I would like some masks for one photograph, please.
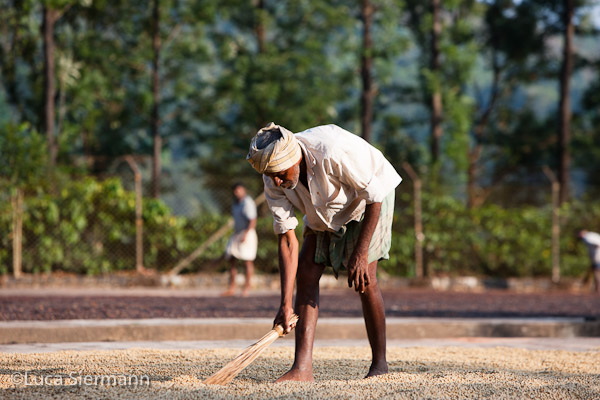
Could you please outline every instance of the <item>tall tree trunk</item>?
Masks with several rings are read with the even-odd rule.
[[[491,114],[496,104],[499,91],[501,67],[499,66],[495,49],[492,53],[493,77],[491,95],[489,102],[474,128],[474,135],[475,143],[473,147],[468,153],[467,188],[467,196],[468,194],[467,204],[468,208],[477,207],[483,203],[483,198],[480,194],[480,189],[477,183],[477,176],[478,164],[483,148],[482,142],[489,120]]]
[[[373,50],[371,34],[372,18],[374,10],[370,0],[361,0],[361,19],[363,23],[363,39],[361,59],[361,74],[362,84],[361,107],[361,135],[366,142],[371,142],[371,133],[373,114],[373,107],[374,91],[372,75],[373,55]]]
[[[257,39],[258,51],[259,54],[263,54],[265,50],[265,30],[264,23],[262,19],[263,17],[263,13],[265,9],[265,5],[264,0],[258,0],[256,4],[257,13],[258,17],[255,21],[254,27],[255,33]]]
[[[258,53],[257,62],[260,62],[260,56],[265,53],[266,45],[266,33],[264,24],[265,2],[264,0],[255,0],[254,23],[254,31],[256,38]],[[257,102],[256,107],[256,129],[260,128],[266,125],[270,121],[267,121],[268,115],[262,102]]]
[[[573,23],[574,5],[574,0],[563,0],[564,12],[563,16],[564,32],[563,61],[560,76],[560,95],[559,120],[558,175],[560,186],[559,202],[561,204],[568,199],[570,184],[570,153],[571,129],[570,78],[572,74],[573,66],[573,45],[574,27]]]
[[[19,91],[17,87],[17,56],[21,51],[20,23],[22,15],[22,1],[14,1],[8,6],[14,11],[14,22],[10,27],[8,23],[2,23],[1,32],[4,56],[3,65],[4,84],[6,87],[6,91],[11,103],[15,105],[22,116],[23,112],[23,104],[20,100]]]
[[[440,88],[436,86],[431,95],[431,151],[432,163],[435,164],[438,162],[440,155],[441,140],[443,132],[442,125],[442,97]],[[432,20],[431,43],[431,61],[430,65],[431,71],[434,76],[439,77],[440,67],[440,39],[442,27],[441,20],[441,0],[432,0],[431,5]]]
[[[151,119],[151,130],[154,141],[153,162],[153,198],[159,198],[160,194],[161,157],[162,147],[162,138],[159,131],[160,124],[159,113],[160,98],[159,61],[161,48],[160,33],[160,0],[154,0],[153,5],[152,29],[153,31],[153,45],[154,55],[152,65],[152,82],[153,104]]]
[[[55,65],[54,52],[55,48],[54,39],[54,27],[59,15],[58,11],[45,6],[43,9],[43,32],[44,54],[44,130],[47,136],[49,151],[49,166],[51,170],[55,167],[58,150],[58,146],[55,134],[55,96],[56,92],[55,83]]]

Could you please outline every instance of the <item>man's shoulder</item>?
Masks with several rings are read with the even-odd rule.
[[[334,124],[330,124],[311,128],[296,134],[296,137],[300,142],[311,150],[316,150],[319,154],[332,156],[338,152],[345,153],[351,149],[356,150],[370,145],[360,137]]]
[[[355,135],[344,129],[334,124],[330,124],[326,125],[323,125],[310,128],[300,132],[296,133],[296,138],[303,138],[316,140],[320,139],[325,140],[334,137],[350,135],[355,136]]]
[[[253,205],[255,204],[254,200],[250,196],[246,195],[242,201],[243,204]]]
[[[599,234],[595,232],[586,232],[584,236],[584,240],[589,243],[598,246],[600,246],[600,234]]]

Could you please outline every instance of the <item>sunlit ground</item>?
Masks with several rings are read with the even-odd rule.
[[[202,381],[240,353],[240,349],[183,350],[152,350],[136,349],[112,351],[66,351],[32,354],[0,354],[0,398],[30,397],[145,398],[310,398],[314,399],[423,398],[455,399],[460,398],[482,398],[591,399],[600,398],[600,348],[585,352],[573,352],[561,350],[530,350],[498,347],[494,348],[420,347],[387,349],[391,374],[362,380],[368,369],[370,354],[368,347],[317,347],[314,354],[315,383],[300,383],[272,384],[273,380],[285,372],[292,362],[293,347],[270,347],[228,386],[205,386]],[[108,379],[105,383],[92,382],[99,377]],[[27,385],[22,381],[27,376]]]

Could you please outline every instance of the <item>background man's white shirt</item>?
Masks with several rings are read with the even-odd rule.
[[[250,196],[246,196],[238,202],[234,202],[232,206],[232,215],[234,219],[234,232],[237,233],[247,229],[249,225],[250,221],[257,218],[257,211],[255,203]]]
[[[582,237],[583,240],[587,247],[590,258],[596,265],[600,264],[600,234],[593,232],[586,232]]]

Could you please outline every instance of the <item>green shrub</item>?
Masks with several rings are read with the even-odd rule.
[[[23,227],[23,272],[44,272],[58,270],[86,274],[95,274],[135,269],[135,194],[125,189],[117,178],[100,181],[89,177],[75,181],[66,181],[53,191],[40,189],[26,191]],[[431,274],[492,276],[501,277],[549,276],[551,267],[551,208],[522,207],[505,209],[492,204],[469,211],[460,201],[448,196],[425,195],[423,199],[424,259]],[[229,215],[203,214],[193,218],[175,216],[161,200],[144,198],[143,202],[144,266],[166,272],[202,244],[227,221]],[[597,230],[600,225],[600,205],[592,203],[572,203],[561,210],[562,225],[561,246],[561,272],[563,276],[579,276],[589,267],[585,247],[577,241],[573,233],[578,228]],[[411,206],[398,207],[395,212],[390,260],[381,263],[379,267],[392,275],[414,277],[414,248],[413,211]],[[278,271],[277,237],[273,232],[270,214],[257,219],[259,243],[256,265],[263,272],[273,273]],[[224,235],[191,264],[187,271],[198,271],[210,267],[223,254],[229,235]],[[9,191],[3,191],[0,200],[0,231],[11,233],[12,215]],[[0,273],[5,274],[10,271],[12,252],[11,234],[2,234],[0,238]],[[302,227],[298,226],[296,234],[302,242]],[[399,202],[410,203],[410,197],[402,197]]]
[[[135,268],[135,194],[123,189],[120,181],[114,178],[103,181],[86,178],[79,181],[74,181],[58,189],[58,195],[53,195],[40,191],[34,195],[30,193],[25,199],[23,222],[23,268],[25,272],[47,272],[53,270],[92,274]],[[173,216],[168,208],[162,202],[151,199],[144,199],[143,217],[144,221],[144,263],[158,268],[169,267],[168,261],[193,246],[185,232],[186,219]],[[3,266],[9,265],[10,243],[6,240],[1,241],[0,262]],[[8,232],[11,228],[11,218],[1,218],[0,223]],[[5,267],[2,272],[7,272]]]
[[[469,275],[504,277],[551,276],[551,209],[530,207],[502,208],[496,205],[488,205],[470,210],[457,200],[447,196],[423,195],[424,255],[426,266],[432,274]],[[561,272],[563,276],[580,276],[589,266],[584,246],[574,237],[575,227],[586,227],[591,230],[600,229],[600,205],[577,202],[561,210]],[[393,232],[393,242],[390,260],[380,264],[389,273],[404,276],[414,276],[414,247],[413,210],[411,206],[401,210],[397,208]]]

